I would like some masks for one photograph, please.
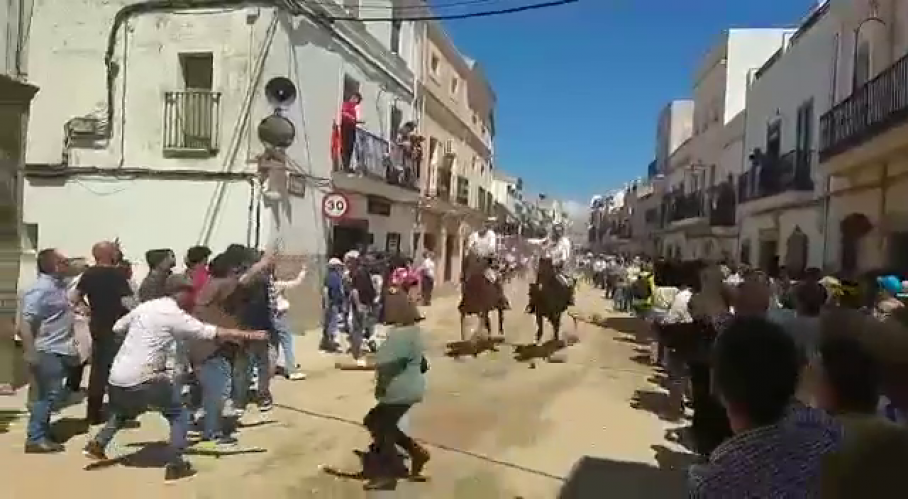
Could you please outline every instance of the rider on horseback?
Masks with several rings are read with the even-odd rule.
[[[567,267],[571,260],[572,252],[572,245],[570,241],[564,234],[564,226],[559,222],[555,222],[552,227],[549,237],[540,239],[529,239],[528,242],[532,244],[541,245],[543,250],[543,257],[551,259],[559,278],[563,283],[571,288],[570,305],[574,305],[573,284],[573,280],[567,271]],[[537,271],[537,283],[538,285],[539,276]]]
[[[486,277],[493,282],[495,278],[493,274],[489,272],[494,266],[494,260],[497,254],[498,248],[498,239],[496,234],[492,229],[498,219],[489,216],[480,230],[472,233],[467,240],[466,248],[468,253],[482,260],[486,267]]]

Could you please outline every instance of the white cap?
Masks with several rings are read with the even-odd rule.
[[[359,251],[353,250],[347,252],[344,256],[344,260],[359,259],[360,255]]]
[[[339,266],[343,266],[343,262],[339,259],[335,257],[328,260],[328,266],[332,267]]]

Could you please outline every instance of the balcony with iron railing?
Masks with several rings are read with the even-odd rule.
[[[736,213],[737,203],[735,193],[735,183],[730,179],[711,188],[710,196],[709,217],[709,225],[712,227],[732,227],[736,226]]]
[[[663,202],[666,207],[667,222],[670,223],[686,220],[699,218],[706,215],[704,194],[701,190],[688,193],[677,192],[669,194]]]
[[[738,179],[738,198],[740,204],[789,192],[810,192],[814,189],[808,152],[791,151],[779,157],[763,156],[753,159],[751,168],[740,175]]]
[[[849,96],[820,117],[820,141],[819,152],[820,160],[824,161],[858,146],[898,125],[908,122],[908,54],[856,90]]]
[[[390,142],[358,126],[356,132],[356,138],[351,156],[349,172],[357,174],[410,190],[418,189],[416,170],[420,158],[414,156],[419,153]],[[337,169],[343,172],[343,165],[338,165]]]
[[[219,149],[219,125],[221,92],[195,90],[165,92],[163,104],[163,151],[166,156],[197,156],[206,157],[216,155]]]

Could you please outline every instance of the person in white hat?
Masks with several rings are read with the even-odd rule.
[[[346,297],[344,281],[344,264],[339,258],[331,258],[328,262],[323,288],[323,334],[320,349],[331,352],[338,350],[338,345],[336,337],[338,328],[342,319]]]

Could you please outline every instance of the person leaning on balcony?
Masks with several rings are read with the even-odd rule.
[[[341,125],[340,129],[341,141],[341,149],[342,165],[345,170],[349,170],[352,156],[356,140],[356,126],[362,123],[360,111],[360,104],[362,100],[362,96],[358,92],[354,92],[342,103],[341,110]]]
[[[417,126],[414,121],[408,121],[402,125],[397,132],[397,136],[395,141],[401,152],[400,157],[400,163],[394,165],[398,170],[402,170],[402,180],[407,183],[412,179],[413,165],[418,163],[418,158],[421,148],[419,137],[415,134]]]

